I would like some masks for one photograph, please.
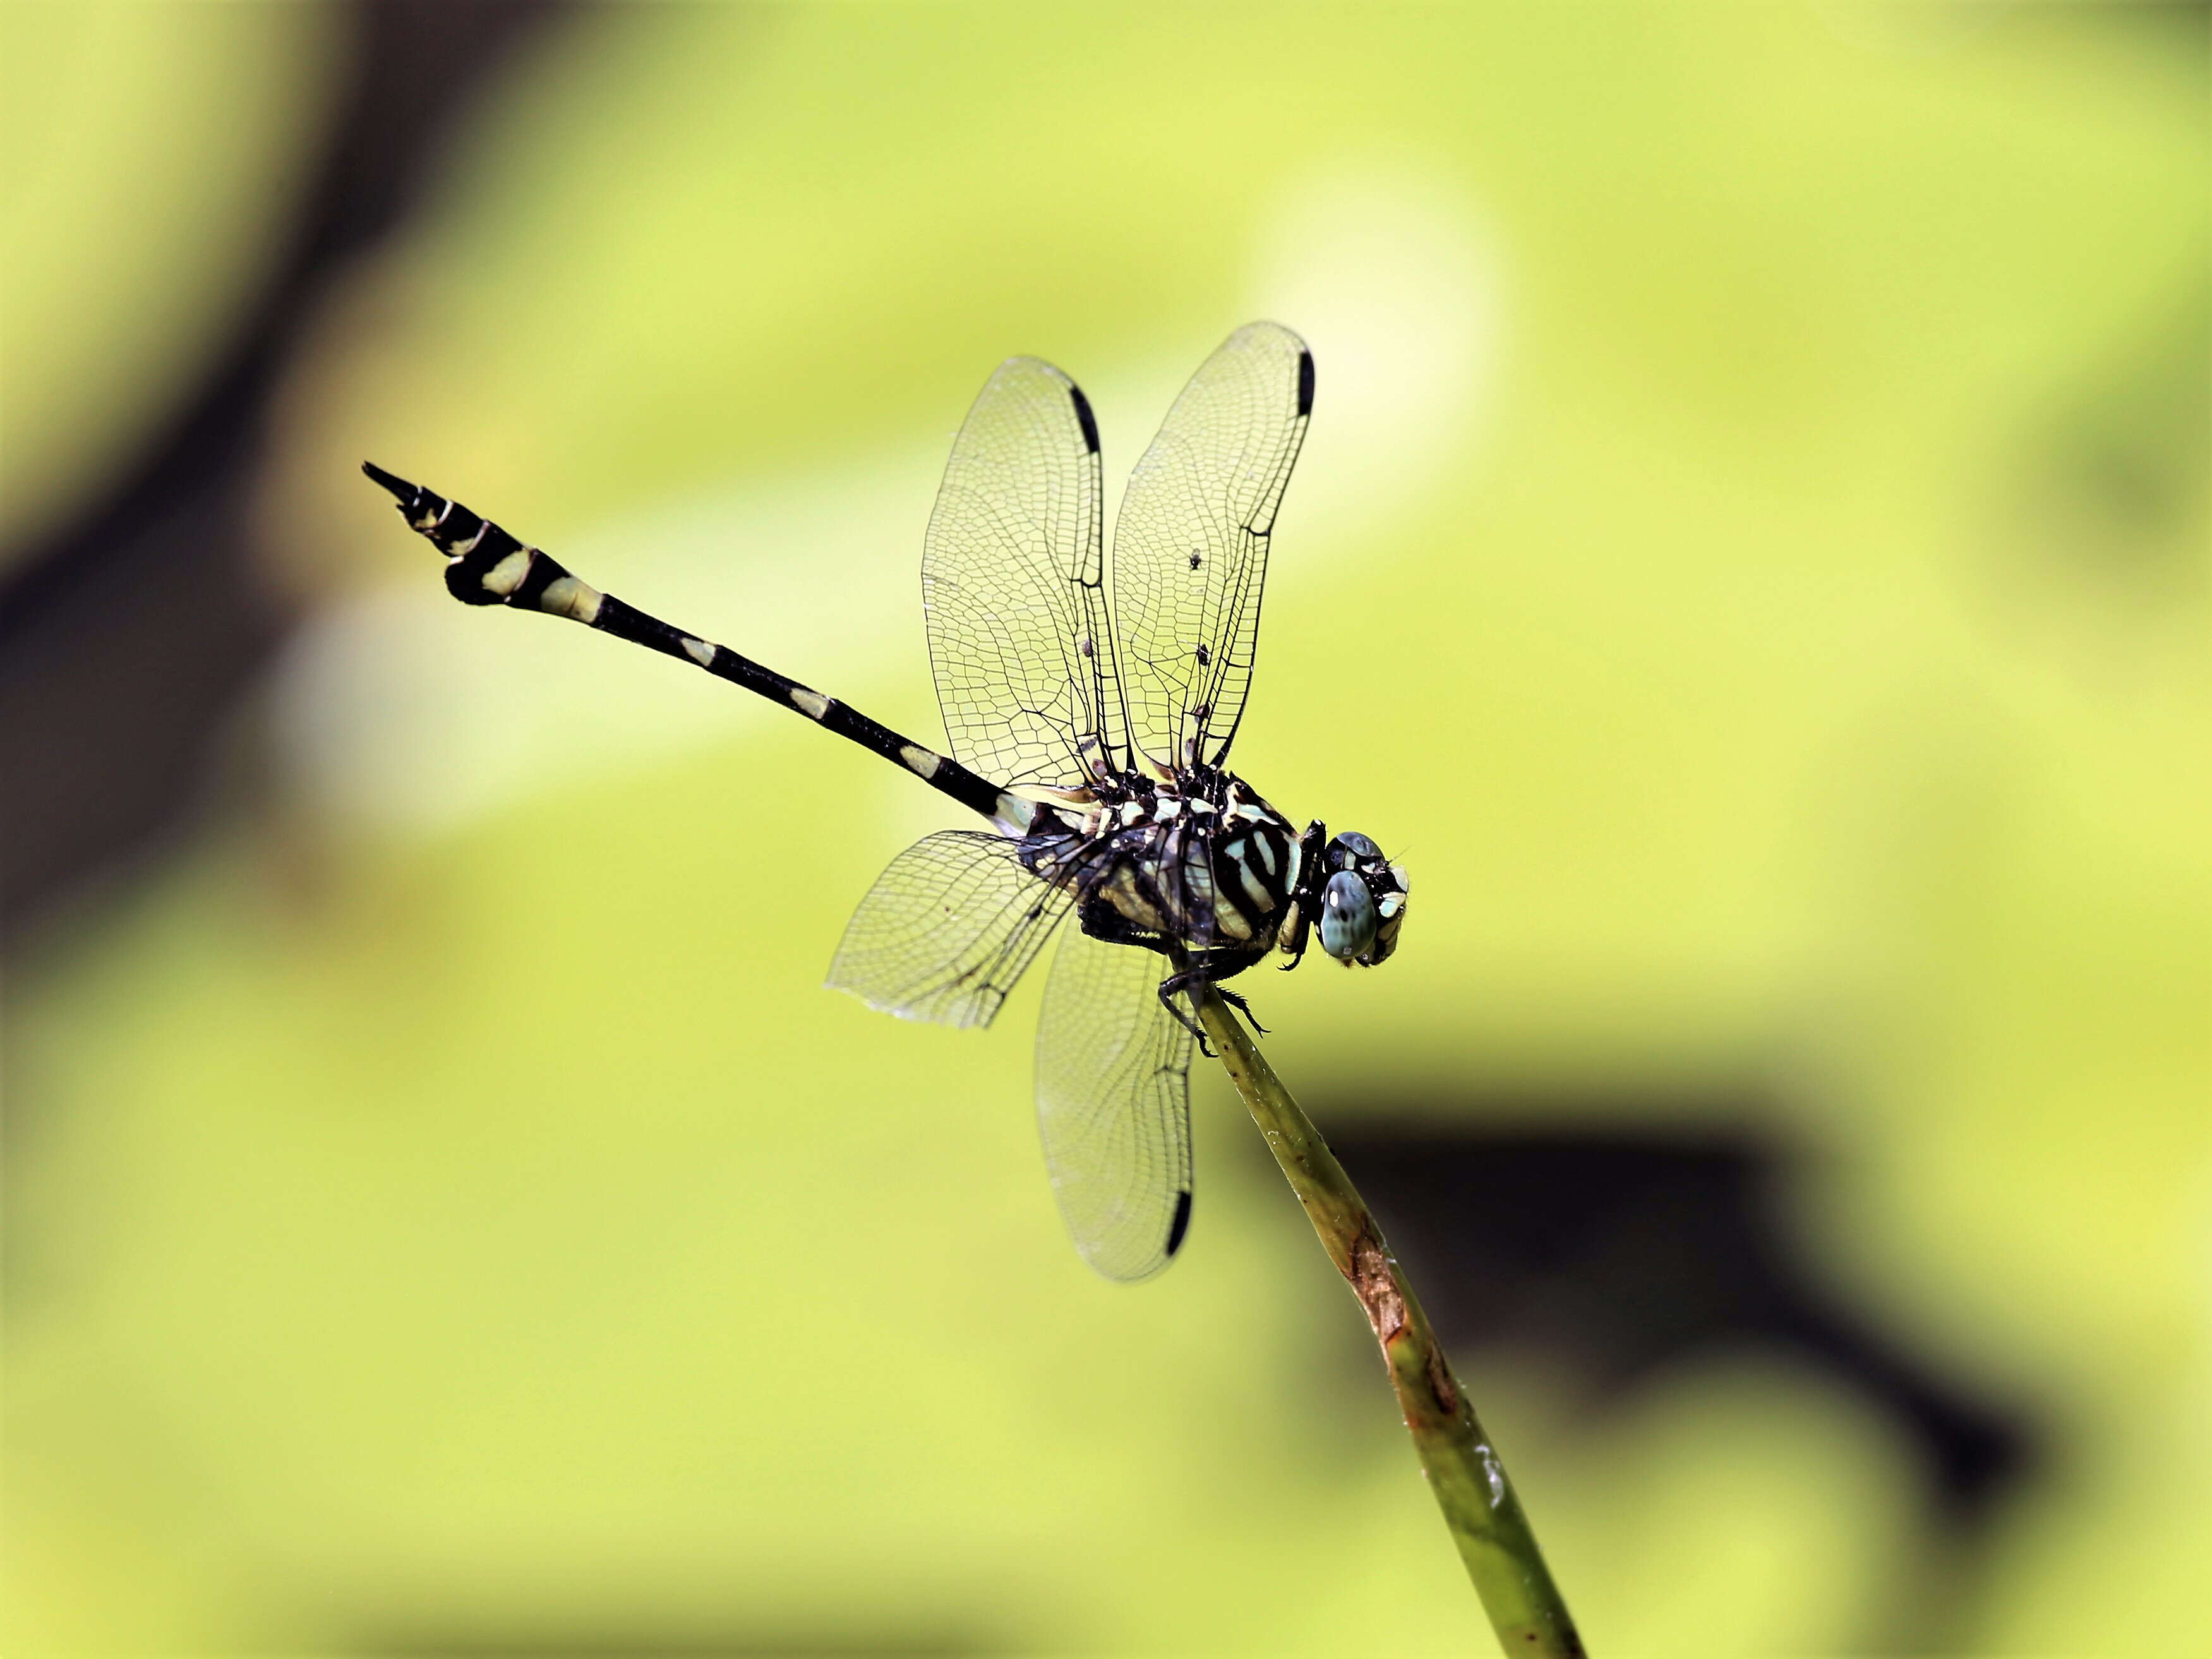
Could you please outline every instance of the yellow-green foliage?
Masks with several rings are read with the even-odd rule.
[[[2183,1653],[2208,1644],[2208,1074],[2204,52],[2110,10],[1821,7],[1118,9],[615,8],[549,41],[465,133],[426,219],[321,319],[276,432],[264,536],[326,619],[268,694],[290,786],[42,946],[11,989],[6,1400],[9,1651],[348,1651],[472,1640],[1275,1654],[1469,1652],[1486,1638],[1347,1303],[1224,1088],[1201,1086],[1198,1217],[1182,1262],[1134,1293],[1091,1279],[1058,1233],[1027,1114],[1030,991],[985,1036],[905,1026],[816,988],[845,915],[883,861],[943,815],[882,766],[735,693],[538,618],[459,612],[356,463],[369,455],[498,518],[629,598],[933,738],[914,570],[944,445],[994,362],[1035,350],[1098,391],[1114,489],[1176,383],[1236,323],[1304,294],[1321,379],[1313,441],[1284,508],[1242,769],[1280,806],[1410,850],[1414,909],[1389,969],[1255,983],[1275,1064],[1310,1102],[1376,1079],[1617,1085],[1628,1103],[1709,1079],[1771,1079],[1776,1133],[1840,1155],[1795,1217],[1829,1281],[1899,1342],[2047,1419],[2064,1460],[1998,1534],[1990,1599],[1952,1639],[1982,1651]],[[1844,1651],[1877,1635],[1917,1524],[1910,1462],[1887,1426],[1816,1379],[1757,1362],[1673,1374],[1596,1430],[1565,1419],[1534,1362],[1462,1360],[1594,1652]],[[10,447],[56,410],[76,489],[175,386],[285,188],[301,113],[240,115],[233,82],[312,88],[330,46],[288,9],[127,8],[97,21],[136,79],[88,73],[83,12],[9,8],[8,36],[48,29],[97,145],[8,158],[49,202],[109,200],[146,167],[233,193],[126,255],[80,214],[74,256],[132,303],[47,281],[9,296],[9,352],[49,335],[98,367],[97,421],[54,373],[9,409]],[[1389,427],[1393,385],[1420,388],[1442,436]],[[377,806],[325,788],[374,751]],[[94,300],[127,319],[103,355],[81,342]],[[1407,366],[1443,331],[1444,383]]]

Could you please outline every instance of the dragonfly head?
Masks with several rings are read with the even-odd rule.
[[[1376,966],[1394,952],[1404,918],[1409,884],[1404,867],[1389,862],[1373,841],[1357,832],[1342,832],[1329,841],[1322,854],[1317,928],[1324,952],[1346,965]]]

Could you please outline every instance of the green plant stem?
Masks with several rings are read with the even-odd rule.
[[[1585,1651],[1510,1481],[1376,1223],[1340,1164],[1218,994],[1207,987],[1197,1001],[1200,1019],[1327,1250],[1369,1317],[1427,1480],[1498,1639],[1506,1654],[1580,1659]]]

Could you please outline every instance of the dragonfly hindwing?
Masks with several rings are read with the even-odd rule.
[[[827,976],[828,986],[853,993],[874,1007],[904,1018],[957,1027],[986,1026],[1068,908],[1068,894],[1037,880],[1019,860],[1018,843],[994,833],[945,830],[928,836],[902,852],[879,877],[848,923]]]

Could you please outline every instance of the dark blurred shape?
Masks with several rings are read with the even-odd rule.
[[[1616,1128],[1621,1101],[1594,1093],[1587,1099],[1459,1099],[1457,1121],[1439,1121],[1433,1094],[1395,1110],[1376,1101],[1328,1138],[1364,1194],[1448,1347],[1532,1347],[1571,1370],[1586,1410],[1604,1413],[1664,1372],[1705,1359],[1768,1352],[1834,1378],[1887,1421],[1921,1465],[1928,1524],[1867,1608],[1867,1626],[1850,1646],[1859,1652],[1959,1652],[1972,1647],[2003,1503],[2044,1458],[2037,1431],[2015,1411],[1945,1378],[1826,1286],[1787,1222],[1787,1203],[1803,1158],[1754,1133]],[[1753,1101],[1680,1098],[1638,1121],[1759,1121]],[[1531,1103],[1552,1120],[1587,1128],[1504,1128],[1499,1121],[1531,1121]]]
[[[1397,1108],[1371,1100],[1328,1138],[1370,1202],[1446,1345],[1462,1352],[1488,1345],[1533,1347],[1571,1370],[1586,1409],[1602,1414],[1666,1370],[1704,1358],[1765,1352],[1796,1360],[1859,1395],[1911,1449],[1923,1472],[1929,1524],[1875,1601],[1855,1650],[1872,1653],[1942,1653],[1972,1647],[2001,1507],[2041,1460],[2040,1436],[2021,1415],[1943,1376],[1827,1287],[1787,1221],[1790,1189],[1803,1158],[1753,1133],[1592,1127],[1508,1128],[1501,1121],[1530,1122],[1534,1104],[1553,1122],[1618,1123],[1621,1101],[1594,1091],[1588,1099],[1422,1098]],[[1758,1121],[1756,1102],[1728,1098],[1667,1101],[1640,1121]],[[1456,1107],[1456,1121],[1438,1121],[1439,1104]]]
[[[2033,1435],[2004,1407],[1973,1396],[1905,1351],[1822,1284],[1784,1219],[1791,1158],[1748,1134],[1704,1136],[1605,1129],[1511,1130],[1485,1124],[1498,1115],[1470,1103],[1464,1126],[1436,1121],[1422,1120],[1363,1117],[1328,1133],[1332,1146],[1365,1194],[1447,1345],[1529,1345],[1573,1366],[1599,1410],[1682,1360],[1752,1349],[1782,1352],[1835,1377],[1893,1424],[1923,1467],[1936,1520],[1948,1530],[1973,1532],[2031,1466]]]
[[[2148,47],[2174,58],[2201,76],[2208,63],[2212,63],[2212,0],[2135,0],[2134,3],[2094,4],[2077,9],[2081,15],[2142,40]]]
[[[351,6],[356,39],[295,223],[273,244],[267,273],[206,374],[101,495],[43,542],[10,562],[0,594],[0,800],[8,804],[0,852],[0,939],[20,937],[22,925],[114,866],[144,854],[186,821],[210,774],[231,714],[271,656],[290,620],[261,576],[246,513],[276,390],[317,310],[349,269],[403,223],[417,204],[454,123],[485,94],[522,41],[571,9],[536,0],[375,0]]]

